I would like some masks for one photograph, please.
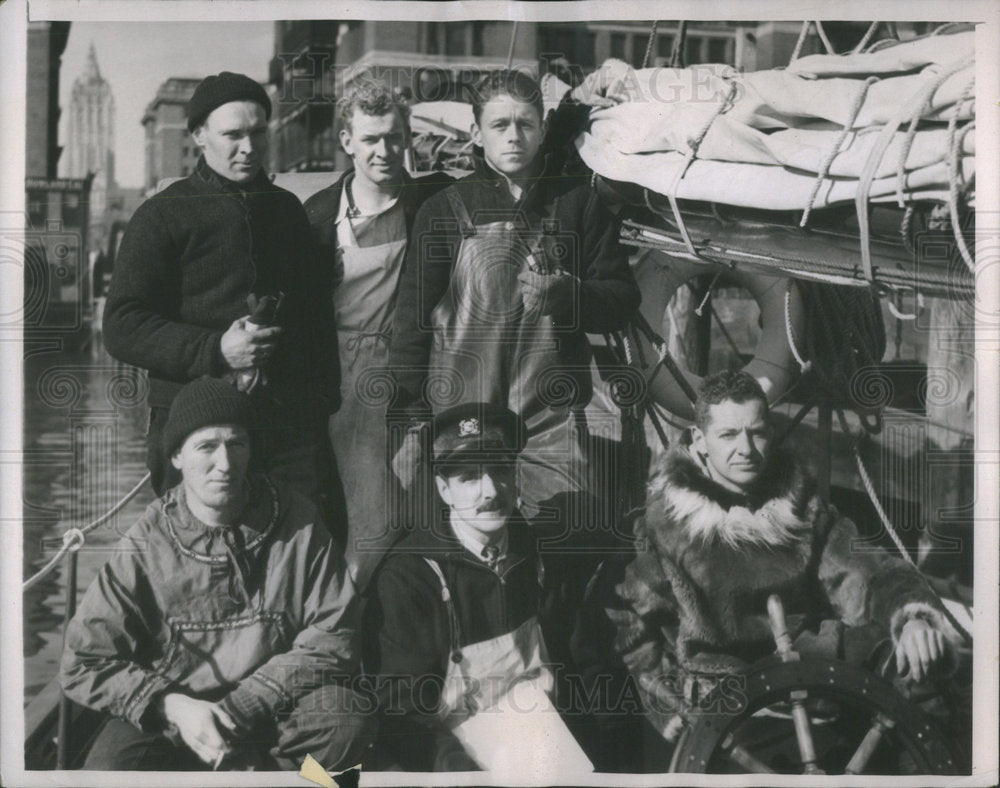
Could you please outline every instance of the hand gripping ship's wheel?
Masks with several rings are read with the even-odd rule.
[[[734,709],[732,688],[714,704],[710,695],[702,705],[707,712],[691,716],[673,754],[671,772],[704,773],[865,774],[874,775],[924,774],[945,775],[960,773],[953,750],[935,722],[920,708],[906,699],[888,682],[863,669],[839,661],[814,658],[800,659],[791,648],[779,602],[769,601],[773,627],[780,618],[779,661],[770,657],[746,675],[741,707]]]

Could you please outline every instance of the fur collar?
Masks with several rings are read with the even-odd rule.
[[[708,477],[699,460],[693,456],[688,445],[679,444],[668,453],[660,469],[649,482],[646,524],[659,531],[659,523],[680,531],[685,540],[706,544],[719,543],[734,549],[750,546],[773,548],[788,545],[800,539],[813,526],[810,505],[815,489],[814,479],[789,455],[778,451],[772,455],[760,479],[747,495],[733,493]]]

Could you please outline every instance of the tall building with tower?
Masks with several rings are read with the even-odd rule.
[[[68,111],[67,139],[62,163],[64,177],[84,177],[89,173],[103,172],[109,184],[114,182],[114,133],[115,105],[111,87],[101,74],[95,48],[91,43],[84,72],[74,81]]]
[[[89,209],[91,248],[104,246],[107,226],[106,216],[110,199],[116,190],[114,163],[114,138],[115,104],[111,86],[101,73],[95,48],[91,43],[84,69],[74,82],[67,111],[66,139],[61,162],[62,176],[69,178],[92,178]]]

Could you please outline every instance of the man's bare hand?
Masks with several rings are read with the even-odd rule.
[[[569,97],[580,103],[599,108],[615,106],[628,100],[625,84],[632,70],[631,66],[621,60],[609,59],[603,63],[601,67],[587,77],[582,84],[572,90]]]
[[[254,328],[248,324],[248,315],[234,321],[221,338],[221,351],[229,366],[235,370],[246,369],[262,365],[268,360],[273,353],[283,329],[277,326]]]
[[[942,632],[932,626],[922,619],[914,618],[906,622],[902,630],[896,648],[897,672],[902,676],[906,676],[917,683],[925,678],[949,656],[950,645]]]
[[[167,722],[175,726],[186,745],[205,763],[214,764],[224,755],[230,752],[231,748],[225,738],[224,733],[233,731],[236,727],[232,719],[217,704],[177,693],[168,693],[163,698],[163,714]]]
[[[526,312],[538,310],[544,315],[563,315],[571,311],[575,292],[575,278],[565,273],[549,274],[540,274],[529,271],[524,271],[517,276],[521,286],[522,298]]]
[[[393,471],[399,480],[404,490],[408,490],[413,486],[422,457],[422,435],[420,429],[411,429],[404,438],[401,446],[392,460],[391,464]]]

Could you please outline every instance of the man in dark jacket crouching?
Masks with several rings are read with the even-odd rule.
[[[358,599],[341,554],[308,498],[265,476],[248,473],[254,410],[248,397],[221,381],[205,377],[186,386],[175,398],[164,431],[164,443],[183,481],[149,506],[141,520],[128,531],[92,584],[67,629],[60,678],[65,694],[78,703],[112,715],[86,758],[86,769],[171,770],[244,767],[298,769],[307,753],[329,770],[356,764],[371,738],[373,721],[360,697],[348,686],[358,666]]]

